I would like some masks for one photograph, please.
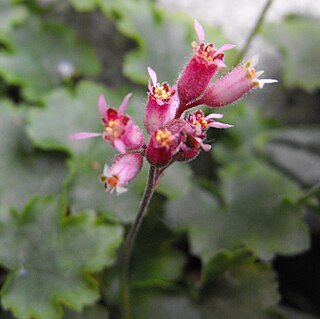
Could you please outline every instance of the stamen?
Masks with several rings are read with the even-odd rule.
[[[115,175],[110,176],[112,177],[107,177],[105,183],[108,189],[112,190],[112,189],[116,188],[117,184],[118,186],[119,178]]]
[[[116,138],[118,138],[123,132],[123,128],[124,126],[120,119],[117,119],[113,120],[109,120],[106,126],[105,125],[106,136],[111,139]]]
[[[156,99],[160,99],[164,100],[170,98],[174,93],[174,91],[171,91],[169,86],[167,83],[163,83],[163,84],[153,88],[153,95]]]
[[[156,141],[158,142],[161,147],[165,147],[168,148],[170,146],[174,139],[170,131],[158,130],[155,137]]]

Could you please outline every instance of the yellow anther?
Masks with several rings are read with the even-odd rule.
[[[250,71],[249,69],[249,74],[252,79],[255,79],[256,77],[256,71],[253,67]]]
[[[173,140],[173,138],[171,132],[169,131],[158,130],[155,137],[156,141],[162,146],[160,147],[169,147],[171,144]]]
[[[117,138],[122,134],[123,130],[123,125],[119,119],[114,119],[116,120],[112,120],[108,121],[107,125],[105,126],[105,130],[109,138]]]
[[[207,126],[207,122],[204,118],[201,122],[201,126],[204,127],[206,127]]]
[[[157,98],[162,99],[166,99],[170,97],[171,96],[171,92],[167,90],[163,86],[159,86],[154,89],[154,97]]]

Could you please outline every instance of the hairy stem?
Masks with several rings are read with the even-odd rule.
[[[150,165],[147,183],[145,188],[144,193],[139,206],[136,217],[130,229],[125,241],[123,248],[121,261],[120,286],[121,291],[123,319],[132,319],[131,304],[130,299],[129,278],[129,272],[130,262],[131,256],[137,235],[141,227],[143,219],[147,211],[147,209],[154,192],[155,184],[156,168],[152,165]]]
[[[255,25],[248,37],[245,44],[243,48],[239,53],[237,60],[237,64],[241,62],[248,49],[250,46],[253,39],[258,32],[262,25],[264,21],[266,14],[269,9],[271,5],[273,0],[268,0],[263,8]]]

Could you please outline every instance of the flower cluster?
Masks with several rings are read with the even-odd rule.
[[[127,107],[131,94],[126,96],[118,110],[108,106],[102,94],[98,102],[103,128],[103,133],[82,132],[71,135],[70,139],[82,139],[100,136],[122,154],[116,156],[111,167],[105,165],[103,174],[100,178],[107,191],[121,193],[125,191],[124,187],[139,173],[142,167],[144,157],[161,172],[175,161],[188,161],[194,159],[202,149],[208,152],[212,146],[206,143],[206,135],[209,128],[229,128],[233,126],[216,121],[224,115],[212,113],[207,116],[199,109],[186,115],[188,110],[200,105],[204,105],[210,108],[217,108],[233,103],[255,88],[262,88],[265,83],[272,83],[278,81],[270,79],[258,79],[263,72],[256,72],[254,67],[257,62],[256,58],[241,63],[229,73],[212,82],[213,77],[218,73],[220,69],[226,67],[224,60],[224,52],[235,47],[231,44],[226,44],[217,49],[213,43],[205,43],[205,34],[201,25],[195,20],[195,29],[200,43],[193,43],[194,53],[182,72],[175,85],[171,86],[166,82],[159,83],[155,71],[148,66],[149,77],[148,96],[144,117],[144,125],[149,135],[149,140],[145,143],[143,132],[125,111]]]

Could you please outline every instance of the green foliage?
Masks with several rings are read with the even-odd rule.
[[[60,71],[64,63],[70,64],[73,69],[71,76],[91,76],[96,74],[99,70],[99,66],[93,54],[92,50],[75,38],[74,34],[71,30],[60,24],[46,21],[42,21],[35,17],[32,17],[23,25],[11,31],[8,35],[12,47],[11,52],[2,52],[0,55],[0,73],[9,83],[22,86],[24,96],[28,99],[33,100],[39,100],[49,91],[56,87],[61,85],[64,78],[63,71]]]
[[[262,34],[275,45],[279,48],[283,54],[284,61],[283,68],[283,80],[286,86],[290,88],[301,88],[307,91],[312,92],[320,87],[319,73],[320,69],[318,61],[318,55],[320,48],[320,22],[317,20],[309,19],[298,17],[289,17],[281,23],[267,25],[263,30]]]
[[[175,291],[155,290],[143,290],[135,292],[135,306],[136,318],[153,318],[157,319],[168,318],[176,318],[180,317],[193,319],[208,318],[226,318],[234,319],[241,318],[264,319],[279,318],[274,308],[278,301],[277,286],[273,272],[265,265],[254,262],[250,257],[238,264],[228,268],[214,283],[203,298],[197,301],[191,301],[187,295]]]
[[[115,256],[115,250],[121,242],[122,230],[121,226],[99,224],[96,218],[92,212],[87,212],[69,217],[63,217],[61,205],[57,199],[51,198],[41,198],[31,201],[21,213],[13,211],[0,223],[1,232],[0,263],[11,272],[2,289],[2,304],[7,309],[11,309],[17,318],[61,318],[61,304],[64,304],[78,311],[84,306],[93,303],[99,297],[96,282],[87,274],[100,271],[105,267],[113,264]]]
[[[285,171],[291,176],[303,185],[307,187],[311,187],[317,184],[320,179],[320,143],[319,141],[320,131],[318,127],[314,126],[315,127],[305,127],[281,129],[274,131],[268,135],[267,141],[262,141],[262,145],[258,146],[264,157],[265,156],[273,163]]]
[[[109,319],[108,312],[106,308],[102,306],[98,305],[94,305],[96,306],[87,307],[80,313],[68,310],[66,310],[64,314],[63,319]]]
[[[15,107],[9,102],[4,100],[0,100],[0,145],[1,167],[0,192],[0,199],[2,207],[0,211],[6,207],[13,206],[13,207],[22,208],[26,202],[35,194],[43,195],[52,194],[59,192],[63,180],[67,175],[66,166],[64,162],[56,156],[54,157],[49,153],[37,152],[32,149],[30,142],[26,137],[25,129],[26,121],[26,108],[21,106],[19,108]]]
[[[11,29],[14,25],[23,22],[26,18],[28,14],[26,9],[22,6],[18,5],[15,6],[11,5],[12,1],[8,0],[2,0],[0,4],[0,37],[2,37],[6,35]]]
[[[222,249],[236,249],[243,245],[251,250],[260,258],[269,259],[273,257],[274,253],[289,254],[300,252],[308,248],[309,241],[306,227],[303,222],[300,208],[291,201],[297,196],[297,189],[294,184],[271,168],[261,163],[251,161],[239,165],[239,163],[228,166],[220,172],[221,176],[221,192],[225,201],[222,206],[212,195],[194,187],[186,198],[168,203],[167,211],[168,224],[175,229],[187,230],[190,237],[192,251],[201,257],[206,262]]]
[[[135,1],[130,1],[122,2],[121,8],[117,11],[120,17],[116,21],[118,27],[123,34],[133,39],[137,42],[138,48],[130,51],[126,56],[124,64],[124,73],[132,80],[138,83],[144,84],[148,81],[147,66],[151,66],[157,73],[160,82],[168,81],[173,84],[184,65],[185,61],[184,57],[192,54],[192,49],[191,42],[198,39],[193,28],[193,20],[182,15],[162,11],[155,7],[150,1],[145,0]],[[206,34],[207,39],[213,39],[218,47],[226,42],[226,40],[218,28],[207,27]],[[102,9],[109,8],[110,2],[106,0],[101,3]]]

